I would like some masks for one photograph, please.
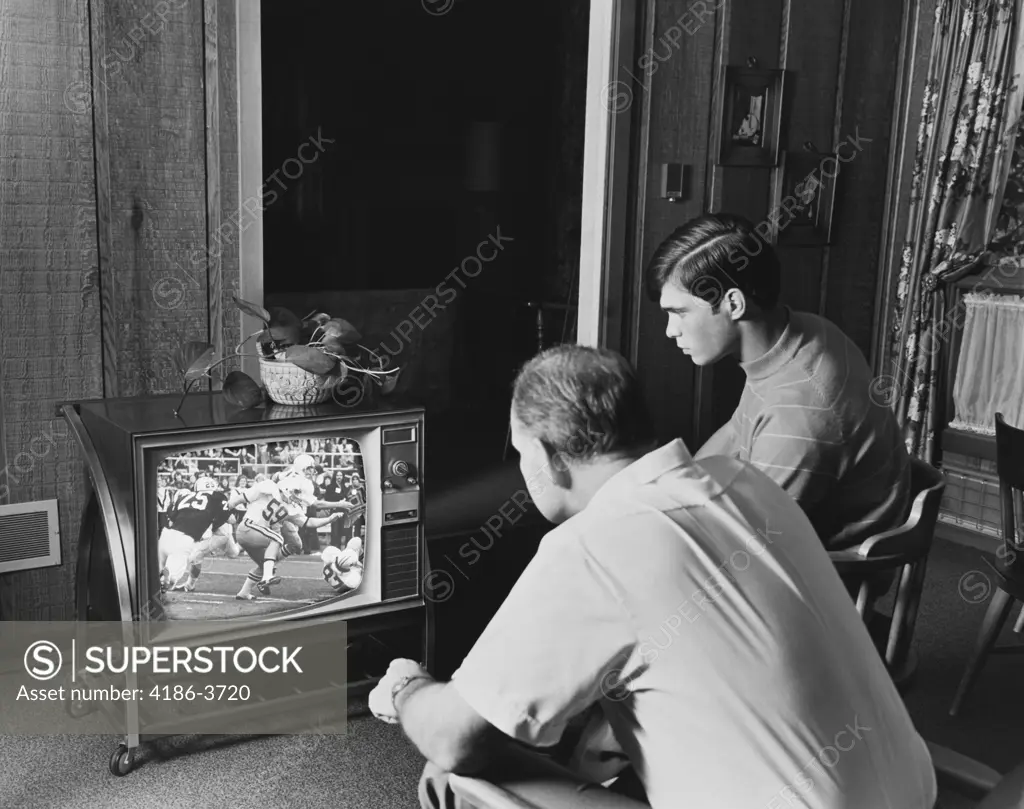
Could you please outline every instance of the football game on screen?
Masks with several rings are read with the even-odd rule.
[[[366,493],[363,459],[357,440],[316,438],[240,445],[172,454],[160,463],[157,474],[159,596],[167,619],[221,619],[263,614],[305,606],[357,593],[362,585],[366,550]]]

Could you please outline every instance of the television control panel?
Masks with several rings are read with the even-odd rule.
[[[419,522],[421,518],[421,485],[419,470],[421,431],[418,422],[413,424],[388,426],[381,429],[382,490],[383,526]]]

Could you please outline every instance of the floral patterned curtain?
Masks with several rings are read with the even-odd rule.
[[[945,425],[945,370],[940,356],[950,332],[947,321],[947,285],[984,268],[996,232],[1024,99],[1024,46],[1020,24],[1022,0],[937,0],[936,19],[911,189],[910,217],[898,278],[896,309],[889,353],[894,371],[894,409],[904,431],[910,453],[931,462],[935,454],[935,430]]]
[[[1014,267],[1024,265],[1024,188],[1024,126],[1018,128],[1017,136],[1003,193],[1001,208],[997,220],[995,231],[996,244],[992,246],[992,259],[989,263],[1000,265],[1004,264]]]

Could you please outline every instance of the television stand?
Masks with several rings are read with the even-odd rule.
[[[429,671],[434,671],[434,646],[433,611],[420,608],[345,619],[348,646],[346,682],[333,684],[335,688],[345,687],[348,698],[347,714],[353,718],[366,715],[365,699],[383,676],[391,659],[402,657],[421,660]],[[88,499],[81,527],[79,543],[77,606],[79,615],[90,621],[121,621],[110,556],[97,496],[94,491]],[[144,744],[176,734],[130,732],[130,721],[129,730],[110,755],[109,770],[114,776],[124,776],[133,771],[139,761],[138,750]],[[65,702],[65,710],[74,718],[85,717],[103,703],[69,702]],[[334,689],[328,695],[314,691],[302,695],[293,705],[296,710],[337,694]],[[124,712],[118,712],[117,720],[124,720]]]

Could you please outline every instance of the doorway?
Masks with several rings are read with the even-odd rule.
[[[335,5],[315,0],[266,0],[239,6],[240,138],[246,139],[246,119],[259,127],[258,161],[243,148],[243,184],[264,188],[261,226],[242,247],[244,271],[261,277],[242,282],[265,306],[330,302],[338,310],[326,312],[355,321],[367,337],[395,342],[400,323],[416,321],[404,356],[426,398],[434,435],[460,447],[461,465],[474,463],[471,453],[500,460],[504,452],[510,387],[518,367],[542,345],[576,340],[583,200],[584,135],[587,124],[590,2],[573,0],[538,7],[509,2],[421,2]],[[418,305],[429,294],[435,299],[432,318]]]

